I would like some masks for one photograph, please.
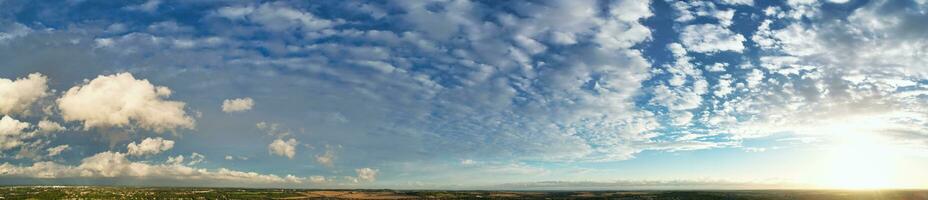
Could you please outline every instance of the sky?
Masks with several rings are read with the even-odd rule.
[[[928,111],[928,2],[921,0],[798,0],[776,1],[728,0],[703,1],[635,0],[505,1],[276,1],[172,0],[116,1],[79,0],[55,1],[0,0],[0,185],[89,185],[437,189],[650,189],[829,188],[928,188]]]

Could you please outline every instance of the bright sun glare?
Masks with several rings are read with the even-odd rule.
[[[811,180],[813,185],[821,188],[871,190],[876,189],[893,189],[913,187],[916,182],[912,182],[915,177],[908,177],[914,169],[905,158],[914,154],[903,145],[885,135],[885,130],[892,130],[895,123],[890,120],[895,115],[862,115],[830,120],[830,123],[811,125],[805,130],[811,133],[825,134],[829,139],[822,150],[817,164],[805,164],[816,171]]]
[[[827,152],[828,156],[825,178],[821,184],[825,187],[845,189],[875,189],[892,188],[901,187],[897,183],[897,167],[899,163],[898,153],[892,146],[882,142],[870,134],[857,133],[850,134],[834,147]]]

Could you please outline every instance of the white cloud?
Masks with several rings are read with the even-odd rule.
[[[722,51],[742,52],[744,48],[743,43],[745,39],[742,35],[731,31],[722,26],[714,24],[700,24],[698,25],[690,25],[685,27],[682,32],[680,38],[684,46],[688,49],[686,50],[703,53],[712,53]]]
[[[37,124],[38,130],[41,133],[50,133],[62,131],[66,130],[66,128],[62,126],[58,123],[53,121],[46,120],[42,120]]]
[[[32,126],[27,122],[23,122],[8,116],[3,116],[5,117],[0,118],[0,150],[7,150],[18,146],[24,143],[23,142],[22,139],[29,137],[29,134],[25,131]]]
[[[15,159],[31,159],[35,161],[39,160],[44,159],[45,155],[44,151],[46,147],[50,142],[46,140],[39,139],[28,141],[24,140],[33,137],[35,132],[31,132],[21,137],[23,143],[18,148],[18,150],[13,157]]]
[[[654,88],[654,96],[651,103],[664,106],[671,110],[685,110],[697,108],[701,105],[702,98],[699,94],[694,92],[690,89],[685,87],[673,89],[665,85],[659,85]]]
[[[47,155],[48,157],[52,157],[58,155],[64,151],[69,149],[70,147],[69,145],[65,144],[63,145],[61,145],[50,148],[47,149],[48,154]]]
[[[734,16],[736,10],[734,9],[723,10],[718,7],[717,1],[675,1],[671,2],[672,9],[677,12],[677,16],[673,21],[680,22],[689,22],[698,18],[716,18],[722,26],[727,27],[733,23],[732,19]],[[726,1],[720,2],[721,4],[738,5],[738,4],[745,5],[750,5],[754,3],[750,0],[735,0],[731,1]]]
[[[323,154],[319,154],[315,156],[315,161],[320,164],[328,167],[332,167],[335,157],[334,151],[330,149],[327,148],[325,152]]]
[[[98,38],[94,40],[95,42],[95,47],[100,48],[110,47],[114,45],[115,41],[113,39],[109,38]]]
[[[276,155],[283,156],[292,159],[296,152],[295,146],[300,143],[296,139],[291,138],[291,139],[285,141],[281,139],[275,139],[272,143],[268,145],[268,149],[271,154]]]
[[[216,11],[216,15],[222,17],[232,20],[244,20],[259,24],[273,31],[284,31],[289,29],[293,29],[305,31],[317,31],[334,26],[341,23],[334,21],[320,18],[309,12],[305,12],[293,8],[283,3],[265,3],[258,6],[234,6],[221,8]]]
[[[357,174],[357,178],[361,181],[367,182],[371,182],[375,181],[379,170],[375,169],[367,168],[361,168],[354,170]]]
[[[761,48],[768,49],[782,49],[784,53],[797,56],[807,56],[812,54],[819,53],[826,49],[822,44],[815,40],[819,36],[816,31],[804,28],[802,25],[796,24],[792,24],[782,29],[774,30],[770,30],[770,25],[772,21],[766,19],[758,28],[755,35],[752,36],[752,40],[756,42]]]
[[[248,97],[245,98],[229,99],[224,100],[222,106],[222,111],[227,113],[236,112],[240,112],[244,111],[251,110],[254,105],[254,102],[252,98]]]
[[[192,152],[190,156],[188,157],[184,157],[183,155],[179,155],[171,157],[169,156],[167,160],[165,162],[166,164],[175,165],[186,165],[191,166],[196,165],[204,161],[205,160],[205,156],[196,152]],[[189,158],[189,162],[185,163],[184,163],[186,158]]]
[[[689,4],[694,3],[699,3],[699,1],[694,1],[689,3],[682,1],[677,1],[672,4],[671,4],[674,9],[674,10],[678,12],[678,15],[676,19],[675,17],[675,21],[680,22],[686,22],[695,19],[695,17],[694,13],[689,10],[694,6]]]
[[[114,127],[123,127],[135,125],[142,128],[160,132],[182,128],[194,128],[194,120],[184,112],[185,103],[177,101],[171,101],[163,99],[171,95],[171,90],[166,87],[153,85],[147,80],[139,80],[129,73],[121,73],[113,75],[100,76],[81,85],[70,88],[57,102],[63,118],[67,121],[79,121],[83,122],[84,129]]]
[[[672,121],[674,125],[681,126],[688,125],[693,119],[694,115],[690,112],[679,112],[672,115],[673,116]]]
[[[10,115],[26,113],[33,104],[43,97],[47,96],[47,84],[48,78],[39,73],[31,73],[27,77],[14,80],[0,78],[0,105],[0,114]]]
[[[186,164],[189,165],[196,165],[204,161],[205,160],[205,156],[196,152],[192,152],[190,156],[190,161]]]
[[[182,155],[178,155],[176,156],[169,156],[165,163],[171,165],[183,165],[185,157]]]
[[[754,2],[753,0],[722,0],[723,3],[735,5],[744,5],[753,6]]]
[[[758,27],[756,32],[752,35],[752,39],[758,46],[762,48],[771,49],[776,47],[776,41],[773,37],[774,33],[770,29],[770,25],[774,22],[768,19],[760,23],[762,24],[758,26]]]
[[[127,155],[135,156],[154,155],[167,150],[173,148],[175,142],[170,140],[166,140],[160,137],[155,138],[148,138],[144,139],[141,143],[137,144],[134,142],[127,145],[128,152]]]
[[[147,12],[155,12],[162,3],[163,2],[160,0],[149,0],[144,3],[143,4],[125,7],[125,9],[130,10],[137,10]]]
[[[280,124],[276,123],[262,122],[258,122],[257,124],[256,122],[256,127],[260,130],[265,131],[267,135],[272,136],[279,137],[277,138],[289,136],[291,134],[289,130],[282,129]]]
[[[713,16],[719,20],[719,24],[723,26],[724,27],[728,27],[732,25],[733,23],[733,18],[735,14],[735,9],[731,9],[727,10],[718,10],[713,13]]]
[[[732,82],[729,75],[725,74],[727,75],[720,76],[720,77],[717,84],[716,85],[717,90],[712,93],[717,97],[723,97],[727,95],[732,93],[733,89],[731,86]]]
[[[26,129],[32,126],[27,122],[22,122],[13,118],[9,116],[5,116],[0,119],[0,135],[6,136],[11,135],[19,135],[25,133],[24,129]]]
[[[175,163],[161,164],[152,164],[145,162],[135,162],[128,160],[127,155],[119,152],[106,151],[83,159],[78,166],[63,165],[52,162],[37,162],[29,166],[18,166],[7,163],[0,165],[0,176],[11,177],[52,178],[99,178],[144,179],[165,179],[183,181],[209,181],[214,184],[223,185],[230,185],[234,183],[257,184],[302,184],[307,178],[288,175],[283,177],[271,174],[261,174],[253,172],[244,172],[221,168],[214,170],[196,168]]]
[[[716,63],[714,64],[713,64],[708,67],[707,68],[708,71],[715,72],[722,72],[726,71],[726,67],[729,65],[726,63]]]
[[[93,174],[96,176],[105,177],[128,176],[143,176],[150,171],[146,169],[148,166],[141,163],[134,163],[125,158],[125,154],[118,152],[112,152],[106,151],[83,159],[78,167],[80,169],[89,174]]]
[[[532,38],[527,37],[523,35],[517,35],[513,37],[513,39],[517,45],[523,49],[527,52],[534,55],[540,53],[544,52],[547,48],[547,46]]]
[[[765,77],[764,72],[760,70],[756,69],[753,69],[748,75],[746,78],[747,83],[749,88],[754,88],[760,85],[764,79]]]
[[[650,9],[649,2],[645,1],[624,0],[620,1],[616,1],[611,5],[609,5],[609,13],[615,20],[609,20],[602,24],[600,30],[596,35],[596,41],[601,45],[609,49],[621,49],[628,48],[641,41],[650,38],[651,30],[647,27],[637,22],[638,19],[647,18],[653,15]]]

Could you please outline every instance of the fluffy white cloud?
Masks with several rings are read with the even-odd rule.
[[[733,93],[733,88],[731,87],[732,83],[732,80],[730,79],[730,75],[725,74],[727,75],[720,76],[720,77],[717,84],[716,83],[716,87],[717,89],[712,93],[717,97],[724,97],[729,94]]]
[[[674,125],[680,126],[684,126],[689,124],[693,119],[694,115],[690,112],[680,112],[672,114],[673,118],[672,121]]]
[[[684,87],[676,88],[672,88],[665,85],[657,85],[654,90],[654,96],[651,102],[658,105],[664,106],[671,110],[685,110],[697,108],[701,105],[702,98],[699,93],[694,92],[691,88]]]
[[[283,177],[271,174],[261,174],[253,172],[244,172],[221,168],[213,170],[192,167],[175,163],[161,164],[152,164],[145,162],[134,162],[129,160],[125,153],[106,151],[83,159],[78,166],[63,165],[52,162],[37,162],[29,166],[18,166],[8,163],[0,164],[0,176],[11,177],[50,178],[76,178],[80,177],[91,178],[152,179],[165,179],[183,181],[209,181],[215,184],[226,185],[233,183],[264,184],[299,184],[310,178],[300,177],[289,175]]]
[[[702,103],[702,95],[708,92],[709,83],[704,79],[702,70],[698,68],[690,62],[691,57],[687,56],[688,52],[681,44],[675,43],[670,43],[667,48],[672,52],[675,59],[672,65],[666,65],[666,72],[672,77],[666,82],[669,84],[659,84],[653,88],[651,103],[665,107],[672,112],[666,113],[670,119],[670,124],[676,126],[689,126],[694,119],[694,114],[688,110],[698,108]],[[665,147],[656,147],[659,148],[667,148]]]
[[[164,163],[172,165],[190,165],[190,166],[199,164],[206,160],[206,156],[202,154],[195,152],[191,153],[190,152],[190,157],[184,157],[184,155],[170,156],[169,156],[167,160],[164,161]],[[190,158],[188,162],[184,163],[185,158]],[[228,160],[229,156],[226,156],[226,160]]]
[[[735,33],[722,26],[715,24],[700,24],[698,25],[690,25],[685,27],[682,32],[680,38],[684,46],[690,51],[705,53],[712,53],[722,51],[728,51],[741,52],[744,48],[743,42],[746,40],[741,34]]]
[[[707,67],[707,71],[716,72],[722,72],[726,71],[726,67],[728,67],[728,64],[726,63],[716,63]]]
[[[737,5],[751,5],[753,4],[752,0],[736,0],[719,2],[713,1],[706,1],[698,0],[696,1],[677,1],[671,2],[671,6],[677,13],[676,22],[688,22],[700,17],[715,18],[718,22],[718,23],[724,27],[730,26],[733,22],[732,20],[737,9],[730,9],[724,10],[718,7],[718,3],[722,4]]]
[[[757,69],[753,69],[747,76],[746,78],[747,84],[749,88],[754,88],[760,85],[764,79],[765,75],[763,71]]]
[[[19,135],[25,133],[25,129],[26,129],[32,126],[27,122],[22,122],[13,118],[9,116],[5,116],[0,119],[0,135],[6,136],[13,135]]]
[[[39,132],[44,133],[50,133],[62,131],[66,130],[66,128],[56,122],[47,120],[42,120],[37,124],[38,130]]]
[[[178,155],[176,156],[169,156],[167,160],[165,162],[166,164],[175,165],[183,165],[184,163],[183,164],[185,157],[182,155]]]
[[[609,14],[617,20],[609,20],[602,24],[601,31],[596,34],[596,41],[607,48],[614,49],[619,49],[628,48],[641,41],[650,38],[651,30],[647,27],[639,23],[635,23],[638,19],[650,17],[654,14],[651,11],[648,3],[641,3],[645,1],[637,1],[623,0],[621,1],[615,1],[613,5],[609,5]]]
[[[49,153],[46,155],[50,157],[58,155],[64,151],[69,149],[70,147],[69,145],[65,144],[63,145],[61,145],[49,148],[46,151]]]
[[[733,23],[733,18],[735,14],[735,9],[731,9],[727,10],[719,10],[713,13],[713,16],[719,20],[719,24],[723,26],[724,27],[728,27],[732,25]]]
[[[222,111],[227,113],[236,112],[240,112],[250,110],[254,106],[254,102],[252,98],[248,97],[245,98],[229,99],[224,100],[222,106]]]
[[[283,156],[292,159],[296,152],[296,145],[300,143],[292,138],[288,140],[277,139],[268,145],[269,154]]]
[[[32,126],[27,122],[23,122],[8,116],[3,116],[5,117],[0,118],[0,150],[7,150],[18,146],[24,143],[23,142],[22,139],[30,137],[26,130]]]
[[[113,75],[102,75],[81,85],[70,88],[57,102],[63,118],[67,121],[83,121],[84,129],[112,127],[123,127],[135,125],[142,128],[160,132],[182,128],[194,128],[194,119],[189,117],[184,110],[185,103],[177,101],[171,101],[163,99],[171,95],[171,90],[166,87],[153,85],[147,80],[139,80],[129,73],[121,73]]]
[[[14,80],[0,78],[0,114],[10,115],[26,113],[33,104],[43,97],[47,96],[47,84],[48,78],[39,73],[31,73],[27,77]]]
[[[171,140],[166,140],[160,137],[155,138],[148,138],[144,139],[141,143],[137,144],[134,142],[128,144],[127,149],[128,149],[127,154],[133,156],[155,155],[161,152],[166,151],[173,148],[175,142]]]
[[[815,39],[818,37],[818,32],[813,30],[807,29],[798,24],[792,24],[783,29],[775,30],[770,30],[769,26],[773,22],[770,20],[765,20],[758,28],[755,35],[752,36],[752,40],[762,48],[767,49],[782,49],[784,53],[799,56],[805,56],[820,53],[827,49]]]
[[[105,177],[128,176],[143,176],[148,172],[147,165],[140,163],[133,163],[126,158],[125,154],[118,152],[102,152],[90,157],[84,158],[78,168],[86,170],[86,173],[93,174],[96,176]]]
[[[371,182],[375,181],[379,170],[375,169],[367,168],[361,168],[354,170],[357,174],[357,178],[361,181],[367,182]]]
[[[205,160],[205,156],[196,152],[192,152],[190,156],[190,161],[186,164],[189,165],[196,165],[203,162]]]
[[[335,158],[335,154],[333,150],[329,149],[327,149],[323,154],[319,154],[315,156],[315,161],[320,164],[328,167],[332,167]]]

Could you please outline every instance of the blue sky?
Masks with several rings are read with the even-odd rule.
[[[732,0],[706,1],[278,1],[108,1],[74,0],[58,2],[0,0],[0,175],[8,184],[180,185],[321,188],[500,188],[523,189],[578,188],[773,188],[804,187],[926,187],[928,174],[917,168],[928,165],[926,56],[928,5],[924,1],[808,0],[772,1]],[[868,182],[880,185],[845,185],[849,182]]]

